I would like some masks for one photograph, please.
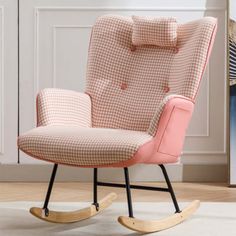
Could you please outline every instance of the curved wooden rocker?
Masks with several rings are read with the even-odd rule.
[[[49,210],[47,215],[46,216],[45,211],[43,208],[33,207],[30,209],[30,213],[36,217],[42,220],[54,223],[71,223],[81,221],[89,218],[96,215],[111,205],[113,201],[117,198],[117,194],[113,193],[110,193],[104,198],[99,202],[99,207],[97,210],[95,205],[90,205],[92,206],[83,209],[69,212],[65,212],[53,211]]]
[[[172,227],[182,222],[192,215],[199,207],[200,205],[200,201],[196,200],[195,200],[187,207],[182,211],[171,216],[160,220],[151,220],[149,221],[145,220],[141,220],[134,218],[125,216],[121,216],[118,218],[118,222],[124,226],[134,231],[136,231],[142,233],[150,233],[158,231],[161,231]]]

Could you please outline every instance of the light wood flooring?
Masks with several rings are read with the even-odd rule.
[[[197,199],[203,202],[211,201],[214,202],[236,202],[236,188],[230,188],[224,183],[173,183],[174,190],[179,201],[189,201]],[[9,201],[43,201],[44,199],[47,188],[47,183],[0,183],[0,202]],[[72,182],[68,183],[55,183],[50,201],[62,201],[69,202],[92,201],[92,183],[87,183]],[[132,190],[133,201],[151,202],[160,201],[170,201],[169,193],[139,190]],[[112,188],[106,187],[98,187],[99,191],[98,197],[102,198],[110,192],[115,192],[119,195],[117,201],[126,201],[125,189]],[[145,183],[146,185],[159,186],[165,186],[165,183]]]

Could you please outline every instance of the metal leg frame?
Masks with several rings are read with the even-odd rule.
[[[50,199],[51,193],[55,178],[57,172],[58,164],[54,164],[53,170],[51,176],[47,192],[43,208],[45,215],[46,216],[50,215],[49,214],[48,205]]]
[[[170,181],[166,170],[164,166],[165,165],[159,165],[161,169],[167,184],[167,188],[157,187],[146,186],[136,185],[131,185],[130,183],[129,176],[129,172],[127,167],[124,168],[125,182],[125,184],[108,183],[104,182],[99,182],[98,179],[98,172],[97,168],[94,168],[93,189],[93,205],[95,205],[97,211],[99,210],[99,206],[97,198],[97,187],[99,186],[116,187],[122,188],[126,188],[127,199],[128,205],[129,217],[134,217],[133,214],[132,202],[131,193],[131,189],[136,189],[145,190],[156,191],[169,192],[171,196],[176,212],[176,213],[180,213],[181,212],[177,201]],[[43,208],[46,217],[49,215],[48,204],[50,199],[51,193],[55,179],[56,174],[58,166],[58,164],[54,164],[53,170],[51,176],[47,192]]]
[[[170,181],[166,170],[164,166],[165,165],[159,165],[162,171],[166,182],[168,187],[169,191],[170,194],[174,205],[176,210],[176,213],[180,213],[181,212],[176,198],[175,194]]]
[[[138,185],[131,185],[129,179],[129,174],[128,169],[126,166],[124,169],[125,180],[125,184],[120,184],[103,182],[97,181],[97,169],[96,172],[96,181],[94,181],[94,185],[98,186],[115,187],[122,188],[126,188],[127,198],[128,205],[129,217],[134,217],[133,214],[132,202],[131,195],[131,189],[135,189],[144,190],[154,191],[169,192],[171,196],[175,208],[175,212],[178,213],[182,212],[181,211],[177,202],[175,194],[170,181],[166,170],[164,166],[165,165],[159,165],[161,169],[164,176],[165,180],[167,184],[167,188],[157,187],[146,186]],[[93,189],[96,189],[96,190],[93,192],[97,194],[97,188],[97,187]]]
[[[93,189],[93,196],[94,200],[93,201],[93,205],[95,205],[97,211],[99,211],[99,204],[97,198],[97,185],[98,187],[97,182],[97,168],[94,168],[94,174]]]
[[[132,218],[134,217],[133,214],[132,202],[131,195],[130,185],[129,176],[128,168],[124,168],[125,179],[126,185],[127,200],[128,204],[129,217],[133,217]]]

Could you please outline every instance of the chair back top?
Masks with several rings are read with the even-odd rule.
[[[92,117],[93,127],[115,128],[142,131],[146,131],[155,112],[163,98],[170,94],[175,94],[182,95],[194,100],[208,59],[216,30],[217,20],[211,17],[207,17],[183,24],[179,24],[177,28],[177,43],[176,47],[160,47],[153,45],[147,45],[135,46],[132,44],[133,22],[132,18],[128,17],[113,15],[106,15],[98,18],[93,28],[90,43],[87,70],[87,81],[86,92],[91,96],[92,102]]]

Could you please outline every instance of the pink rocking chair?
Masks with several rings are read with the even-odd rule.
[[[54,163],[54,167],[43,208],[32,207],[30,211],[34,216],[50,222],[65,223],[80,221],[95,215],[110,205],[116,197],[115,193],[110,194],[99,202],[97,198],[97,186],[121,187],[126,188],[127,195],[129,216],[119,216],[118,221],[124,226],[132,230],[147,233],[163,230],[173,226],[183,221],[192,214],[199,207],[199,201],[193,201],[185,210],[180,210],[173,190],[165,168],[164,164],[177,162],[180,157],[186,132],[193,110],[197,91],[212,48],[217,26],[216,18],[208,17],[183,24],[178,24],[174,18],[127,17],[112,15],[106,15],[99,18],[93,27],[90,43],[87,70],[87,85],[85,93],[50,88],[42,90],[37,97],[37,127],[19,136],[18,145],[21,150],[32,157]],[[94,169],[94,195],[93,204],[88,208],[72,212],[60,212],[48,210],[48,205],[57,169],[58,164]],[[149,221],[134,218],[132,207],[131,188],[137,189],[170,192],[175,208],[175,214],[165,219]],[[167,188],[130,185],[128,167],[139,163],[160,165],[167,184]],[[99,182],[97,178],[98,167],[117,167],[124,168],[125,184]]]

